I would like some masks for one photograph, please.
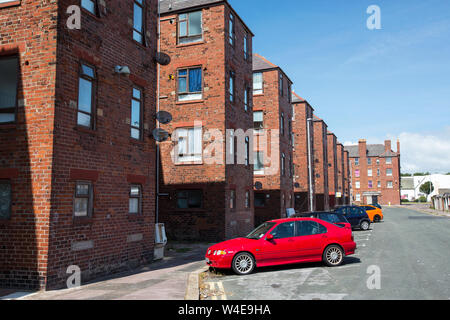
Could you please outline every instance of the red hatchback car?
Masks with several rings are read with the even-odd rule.
[[[246,237],[227,241],[214,245],[207,250],[206,261],[209,266],[220,269],[232,269],[237,275],[244,275],[252,273],[256,267],[261,267],[308,262],[317,262],[322,261],[327,265],[332,267],[342,265],[345,256],[355,254],[356,246],[351,230],[334,225],[325,221],[313,218],[291,218],[269,221],[260,226]]]

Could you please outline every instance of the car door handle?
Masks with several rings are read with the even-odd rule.
[[[322,239],[327,239],[329,237],[325,235],[324,236],[323,234]]]

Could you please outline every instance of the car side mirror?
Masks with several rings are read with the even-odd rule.
[[[268,234],[266,237],[266,241],[272,241],[274,238],[275,237],[271,234]]]

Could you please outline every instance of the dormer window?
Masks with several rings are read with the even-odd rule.
[[[178,17],[178,43],[183,44],[196,42],[202,40],[202,11],[198,11],[194,12],[181,14]]]

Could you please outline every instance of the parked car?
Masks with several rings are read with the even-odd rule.
[[[340,227],[351,229],[351,225],[344,215],[341,214],[336,212],[308,212],[306,213],[300,213],[295,215],[295,217],[305,217],[316,218],[336,225]]]
[[[257,228],[246,237],[227,241],[214,245],[207,250],[206,257],[207,265],[220,269],[232,269],[237,275],[244,275],[252,273],[256,267],[263,267],[288,264],[323,261],[326,265],[333,267],[341,265],[345,256],[355,254],[356,247],[351,230],[339,227],[325,221],[313,218],[289,218],[266,222]]]
[[[372,222],[379,222],[384,219],[384,217],[381,209],[378,208],[372,205],[362,205],[359,207],[361,207],[365,210],[369,217]]]
[[[360,229],[365,231],[369,229],[370,227],[371,221],[366,211],[362,208],[358,206],[340,206],[335,209],[334,212],[339,213],[344,215],[351,225],[353,229],[359,228]]]
[[[372,205],[382,210],[382,206],[379,204],[377,203]]]

